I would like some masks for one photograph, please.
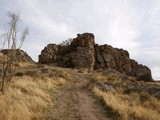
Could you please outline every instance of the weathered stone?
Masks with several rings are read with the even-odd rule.
[[[66,67],[81,68],[86,68],[90,70],[95,69],[102,69],[115,70],[119,72],[124,73],[130,76],[134,76],[138,79],[136,80],[151,81],[152,79],[151,72],[149,68],[145,66],[139,65],[136,61],[129,58],[129,54],[128,51],[122,49],[114,48],[112,46],[105,44],[106,45],[101,45],[95,44],[94,37],[95,36],[91,33],[85,33],[81,34],[78,34],[76,38],[74,38],[70,45],[64,46],[60,45],[50,44],[42,50],[41,54],[39,57],[39,63],[56,63],[60,66]]]
[[[136,76],[137,80],[142,80],[148,82],[146,81],[151,81],[152,80],[151,71],[148,67],[141,65],[139,65],[137,70],[136,71]]]
[[[131,65],[129,57],[129,53],[125,50],[120,49],[116,49],[112,47],[109,45],[102,45],[100,46],[96,45],[95,47],[96,61],[97,62],[95,67],[97,70],[98,66],[100,69],[102,65],[104,69],[105,68],[110,69],[115,69],[120,72],[124,72],[127,73],[131,71]]]
[[[42,51],[40,56],[39,54],[39,62],[43,64],[48,63],[54,63],[57,57],[58,53],[58,48],[56,44],[48,44],[47,47],[45,47]]]
[[[71,45],[67,46],[59,46],[54,44],[50,44],[42,50],[41,55],[39,55],[39,63],[54,63],[54,62],[58,63],[58,65],[66,67],[84,68],[87,68],[92,70],[94,66],[95,57],[94,56],[94,35],[90,33],[86,33],[82,34],[78,34],[76,38],[75,37],[71,43]]]
[[[75,68],[87,68],[92,70],[93,68],[95,59],[94,54],[94,35],[90,33],[86,33],[82,34],[78,34],[77,37],[78,38],[75,38],[71,44],[72,47],[75,48],[76,51],[74,52],[76,53],[75,56],[72,56],[72,61]]]

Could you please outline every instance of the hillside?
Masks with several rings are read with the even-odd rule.
[[[0,120],[160,120],[160,29],[160,0],[0,0]]]
[[[19,63],[18,70],[15,74],[10,86],[6,91],[4,95],[0,94],[0,120],[31,120],[35,119],[42,120],[83,120],[107,120],[118,119],[127,120],[131,119],[138,120],[159,120],[160,112],[160,92],[160,84],[151,82],[138,82],[134,77],[128,77],[124,74],[118,72],[108,71],[95,71],[92,73],[88,73],[87,69],[63,68],[51,65],[40,65],[25,63]]]
[[[28,54],[22,50],[16,49],[15,51],[11,50],[1,50],[1,56],[3,59],[9,54],[13,52],[15,53],[13,65],[17,68],[13,75],[13,78],[8,87],[4,92],[0,93],[0,120],[159,120],[160,116],[160,83],[152,80],[151,70],[146,66],[138,64],[136,61],[131,59],[128,52],[126,50],[114,48],[109,45],[96,45],[93,33],[84,33],[82,34],[78,34],[73,40],[67,41],[63,44],[55,45],[57,44],[49,44],[44,48],[39,56],[39,63],[34,62]],[[0,62],[0,73],[2,74],[3,63]],[[0,84],[2,84],[1,80]]]

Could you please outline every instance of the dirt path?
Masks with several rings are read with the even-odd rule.
[[[86,87],[88,82],[87,79],[84,79],[88,76],[87,75],[81,74],[75,74],[75,79],[74,81],[69,83],[62,88],[53,96],[55,104],[55,107],[54,105],[52,109],[51,107],[50,118],[48,119],[53,120],[109,120],[106,116],[105,111],[101,105],[101,104],[96,101],[91,94],[87,89]]]

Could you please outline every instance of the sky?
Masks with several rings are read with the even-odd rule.
[[[146,65],[151,69],[153,78],[160,81],[160,53],[159,55],[160,47],[160,0],[0,0],[0,35],[5,33],[5,29],[8,24],[9,19],[7,16],[8,11],[14,12],[20,15],[20,19],[18,27],[18,31],[22,31],[22,28],[29,27],[29,35],[24,43],[22,49],[28,53],[35,61],[38,61],[38,56],[43,48],[50,43],[60,43],[65,40],[69,38],[75,38],[78,33],[90,32],[94,34],[96,43],[100,44],[108,44],[114,47],[118,48],[122,48],[130,52],[130,58],[134,59],[140,63]]]

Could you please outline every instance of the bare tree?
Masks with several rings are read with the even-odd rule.
[[[10,19],[9,23],[8,30],[6,30],[6,33],[2,35],[1,46],[1,50],[2,54],[4,50],[8,52],[5,54],[3,54],[1,62],[1,72],[0,85],[1,89],[0,87],[1,92],[4,92],[4,89],[8,86],[12,79],[16,69],[15,62],[15,60],[17,49],[20,49],[22,46],[25,39],[28,34],[28,28],[24,29],[24,30],[21,34],[18,40],[17,30],[17,26],[19,19],[19,14],[11,13],[13,12],[8,12],[8,16]],[[17,46],[18,44],[18,48]]]

